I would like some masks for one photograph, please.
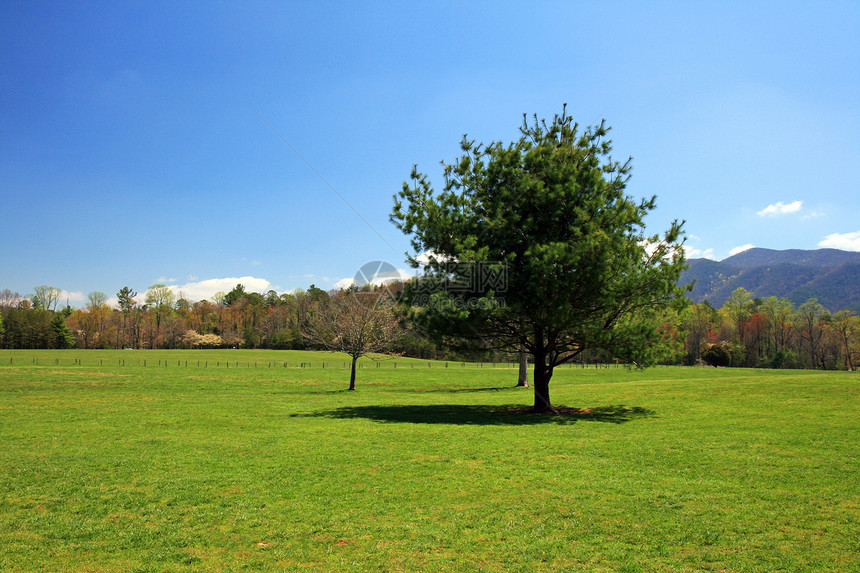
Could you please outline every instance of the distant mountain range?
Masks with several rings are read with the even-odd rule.
[[[753,248],[721,261],[705,259],[691,259],[687,261],[690,267],[681,274],[681,284],[687,284],[695,280],[695,286],[688,296],[695,302],[707,301],[716,308],[721,307],[735,289],[742,287],[749,291],[758,299],[773,296],[785,298],[798,305],[814,297],[825,307],[834,312],[843,309],[848,309],[860,315],[860,252],[850,252],[833,249],[805,250],[775,250],[759,248]]]

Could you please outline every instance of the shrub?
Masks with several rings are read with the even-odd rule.
[[[715,367],[724,366],[728,366],[731,362],[732,357],[728,350],[721,345],[715,344],[705,350],[702,354],[702,359],[708,364]]]

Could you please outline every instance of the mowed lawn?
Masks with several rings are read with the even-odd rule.
[[[658,367],[646,370],[561,368],[550,387],[555,405],[582,409],[560,416],[523,413],[532,403],[531,389],[514,388],[516,369],[401,359],[377,364],[367,361],[357,375],[358,392],[345,392],[349,374],[340,355],[278,351],[0,351],[0,571],[420,571],[425,572],[522,571],[860,571],[860,379],[856,373]]]

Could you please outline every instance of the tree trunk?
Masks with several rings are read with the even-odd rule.
[[[529,387],[528,376],[528,355],[523,351],[518,352],[519,363],[519,367],[518,380],[517,387]]]
[[[534,377],[534,411],[538,413],[545,412],[553,410],[550,400],[549,391],[549,379],[546,373],[545,369],[536,367]]]
[[[350,385],[348,389],[350,391],[355,391],[356,365],[358,356],[353,356],[351,366]]]
[[[552,369],[546,365],[546,357],[541,353],[536,353],[534,357],[535,358],[534,371],[534,411],[537,413],[545,412],[554,410],[551,404],[549,392],[549,384],[552,373]]]

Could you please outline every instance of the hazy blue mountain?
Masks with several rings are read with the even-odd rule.
[[[721,307],[736,288],[743,287],[759,299],[774,296],[785,298],[798,305],[811,298],[817,298],[821,304],[832,311],[848,308],[860,315],[860,253],[831,249],[809,250],[777,250],[754,248],[720,261],[705,259],[692,259],[688,261],[689,267],[682,275],[681,284],[687,284],[695,279],[696,283],[689,297],[696,302],[709,301],[714,307]]]
[[[844,251],[835,249],[799,250],[795,249],[785,250],[776,250],[760,248],[753,248],[724,259],[721,263],[736,267],[747,268],[781,264],[789,264],[813,267],[836,267],[850,263],[860,263],[860,253]]]

